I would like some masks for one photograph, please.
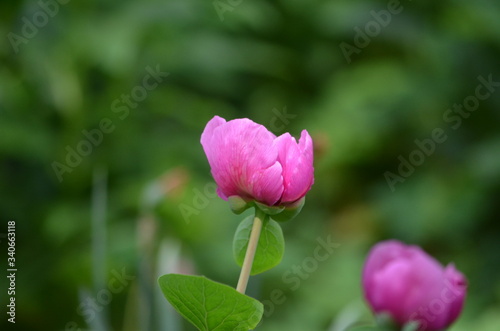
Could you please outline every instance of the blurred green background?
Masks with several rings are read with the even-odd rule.
[[[476,110],[459,115],[446,112],[475,93],[481,77],[500,82],[500,5],[496,0],[400,1],[398,13],[380,16],[389,6],[387,1],[203,1],[199,0],[43,1],[2,1],[0,30],[0,183],[0,233],[6,233],[8,220],[16,220],[17,254],[16,325],[9,324],[4,313],[0,321],[1,330],[192,330],[170,307],[157,288],[156,277],[169,271],[200,274],[235,287],[239,272],[232,256],[232,236],[242,216],[233,215],[225,202],[215,196],[207,162],[199,141],[205,123],[216,114],[227,119],[248,117],[278,134],[289,132],[296,136],[306,128],[315,139],[315,181],[302,214],[284,226],[287,249],[282,263],[274,269],[251,279],[248,293],[266,303],[266,315],[258,330],[340,331],[352,323],[372,323],[372,317],[361,296],[360,274],[365,257],[372,244],[390,237],[421,246],[443,263],[454,262],[470,281],[465,310],[451,331],[496,331],[500,329],[500,92],[493,88]],[[398,174],[399,156],[407,160],[418,148],[414,140],[430,139],[435,128],[443,129],[447,139],[391,189],[384,174]],[[283,278],[311,257],[320,240],[329,239],[339,244],[326,261],[319,262],[292,285]],[[340,45],[360,46],[346,58]],[[7,245],[1,237],[2,265],[6,267]],[[273,304],[272,292],[279,288],[285,295]],[[7,304],[6,286],[2,285],[1,306]],[[156,80],[147,76],[159,70]],[[359,36],[368,27],[370,36]]]

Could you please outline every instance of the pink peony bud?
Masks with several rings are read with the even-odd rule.
[[[254,200],[269,206],[288,205],[300,200],[310,189],[314,181],[313,154],[313,142],[307,131],[303,129],[299,143],[288,132],[277,137],[263,126],[248,119],[236,119],[228,122],[220,116],[216,116],[208,122],[201,137],[201,142],[211,167],[211,172],[218,187],[218,195],[225,200],[232,196],[238,196],[245,200]]]
[[[411,321],[419,322],[419,330],[424,331],[442,330],[450,325],[460,315],[466,294],[466,278],[451,264],[445,268],[420,248],[416,246],[408,246],[396,240],[390,240],[379,243],[372,248],[367,259],[364,267],[362,280],[365,297],[374,312],[390,314],[396,323],[401,326]]]

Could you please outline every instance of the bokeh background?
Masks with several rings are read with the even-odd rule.
[[[469,293],[462,316],[450,331],[496,331],[500,329],[500,90],[497,86],[476,110],[451,122],[444,117],[448,109],[474,95],[480,76],[500,82],[500,4],[496,0],[400,1],[401,10],[377,29],[372,11],[388,10],[388,1],[222,1],[181,0],[2,1],[0,5],[0,184],[1,233],[6,233],[8,219],[17,221],[17,317],[15,327],[1,317],[1,330],[193,330],[170,307],[157,288],[156,277],[169,271],[197,274],[234,286],[240,272],[232,257],[232,237],[241,217],[232,214],[225,202],[215,196],[207,162],[198,139],[207,121],[217,114],[228,119],[248,117],[278,134],[290,132],[297,137],[304,128],[314,137],[316,181],[301,215],[283,226],[287,246],[283,262],[274,269],[251,279],[249,294],[266,302],[266,317],[257,330],[340,331],[352,323],[374,323],[362,298],[360,275],[365,256],[373,243],[390,238],[421,246],[443,263],[453,262],[469,278]],[[418,148],[414,141],[429,139],[436,128],[442,129],[448,138],[391,189],[384,175],[388,171],[397,174],[400,161]],[[330,256],[303,276],[297,288],[282,278],[313,255],[319,238],[339,243]],[[149,89],[143,89],[145,76],[158,69],[158,83],[148,79]],[[269,304],[274,289],[283,290],[285,299]],[[356,46],[362,45],[346,59],[340,45]],[[2,266],[6,266],[7,248],[4,236],[1,240]],[[1,307],[7,303],[6,282],[2,280]],[[371,25],[369,40],[355,36]],[[83,132],[94,132],[93,142]]]

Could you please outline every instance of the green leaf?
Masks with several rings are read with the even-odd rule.
[[[265,216],[254,260],[252,267],[251,275],[259,274],[272,268],[280,263],[284,254],[285,244],[282,229],[278,223]],[[236,231],[233,242],[233,251],[236,261],[242,267],[245,256],[253,224],[253,216],[249,216],[241,222]]]
[[[233,288],[223,284],[212,281],[202,276],[193,276],[174,274],[168,274],[160,277],[158,280],[159,285],[165,297],[181,315],[193,324],[201,331],[223,331],[227,330],[242,331],[246,331],[254,329],[261,320],[263,313],[263,306],[259,301],[238,292]]]

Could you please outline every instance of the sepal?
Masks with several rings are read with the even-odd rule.
[[[282,212],[285,208],[284,206],[269,206],[256,201],[255,200],[255,205],[262,211],[266,214],[270,216],[278,214]]]
[[[249,208],[253,206],[253,202],[244,200],[244,199],[237,195],[232,196],[228,197],[228,202],[230,207],[233,212],[234,213],[238,215],[242,213]]]
[[[273,220],[280,222],[285,222],[290,220],[296,217],[300,212],[305,204],[305,197],[304,197],[292,204],[285,207],[283,211],[281,213],[273,215],[270,215]]]

